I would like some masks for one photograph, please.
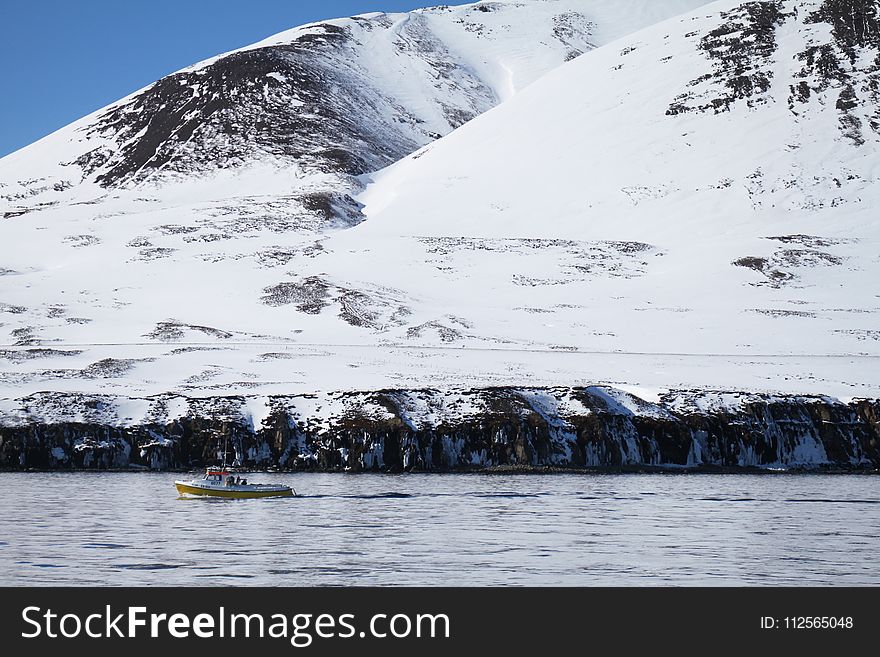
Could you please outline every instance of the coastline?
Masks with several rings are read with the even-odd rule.
[[[482,468],[466,468],[446,470],[320,470],[247,468],[243,473],[276,474],[332,474],[344,476],[407,475],[455,475],[484,476],[537,475],[544,476],[573,475],[585,476],[612,475],[666,475],[670,476],[687,475],[751,475],[770,476],[805,475],[880,476],[880,468],[868,467],[847,468],[836,466],[798,466],[790,468],[729,467],[711,466],[683,467],[653,466],[574,468],[542,466],[493,466]],[[102,469],[86,468],[48,469],[34,468],[19,469],[0,467],[0,474],[99,474],[103,473],[126,474],[193,474],[203,473],[203,469],[191,468],[156,470],[140,467]]]
[[[32,397],[20,404],[28,412],[0,417],[0,471],[45,470],[189,471],[220,461],[220,447],[228,443],[227,461],[249,470],[348,472],[651,472],[769,472],[780,471],[862,472],[880,469],[880,400],[860,399],[845,402],[824,396],[716,391],[670,391],[654,403],[607,386],[543,388],[509,387],[462,389],[401,389],[252,398],[240,397],[192,398],[165,396],[139,400],[54,393],[48,399]],[[121,409],[129,410],[138,403],[144,410],[141,418],[121,418]]]

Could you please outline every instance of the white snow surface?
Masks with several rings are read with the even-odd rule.
[[[880,395],[880,268],[876,177],[880,164],[877,134],[865,128],[861,144],[841,133],[836,88],[818,92],[793,112],[789,98],[806,46],[832,42],[828,26],[804,22],[819,0],[783,1],[785,12],[800,11],[775,29],[776,49],[756,65],[771,72],[769,89],[722,111],[667,112],[682,94],[712,97],[714,81],[693,82],[716,69],[700,43],[740,2],[626,0],[495,2],[323,22],[362,30],[362,67],[376,86],[420,120],[423,147],[382,171],[356,180],[335,172],[300,170],[284,158],[268,157],[206,174],[159,173],[145,181],[107,189],[88,176],[66,188],[70,161],[96,146],[119,147],[110,134],[85,136],[100,111],[0,161],[0,371],[0,398],[11,400],[44,391],[121,395],[245,396],[255,426],[270,412],[266,397],[331,391],[482,386],[612,386],[654,400],[665,390],[696,389],[829,395],[842,398]],[[453,131],[437,111],[441,104],[413,47],[402,56],[397,45],[415,22],[426,45],[493,91],[483,114]],[[289,224],[291,194],[329,189],[356,195],[366,219],[357,225]],[[574,44],[552,36],[556,17],[574,13]],[[411,398],[406,405],[417,424],[436,411]],[[624,393],[609,391],[620,407],[653,412]],[[284,43],[314,26],[280,34],[250,48]],[[134,402],[117,412],[120,422],[147,412]],[[587,53],[563,64],[572,47]],[[447,135],[428,144],[428,131]]]

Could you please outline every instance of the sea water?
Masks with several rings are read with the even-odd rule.
[[[675,475],[325,474],[307,473],[247,474],[249,481],[288,484],[297,489],[298,497],[254,500],[187,499],[178,497],[171,473],[0,473],[0,584],[5,585],[513,585],[880,585],[880,477],[849,475]]]

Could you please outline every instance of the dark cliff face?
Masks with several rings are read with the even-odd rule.
[[[880,400],[862,400],[846,404],[826,398],[743,395],[733,403],[706,410],[700,393],[674,393],[655,405],[607,387],[546,389],[498,388],[462,391],[392,390],[369,393],[343,393],[333,398],[345,408],[333,416],[303,412],[303,397],[271,397],[269,414],[256,430],[236,409],[244,408],[245,399],[192,400],[188,414],[172,420],[154,419],[125,427],[98,421],[29,422],[0,428],[0,467],[7,469],[97,469],[137,467],[162,470],[201,467],[217,461],[223,441],[228,445],[228,461],[236,460],[244,467],[336,471],[453,471],[502,467],[618,470],[647,468],[708,470],[745,468],[874,470],[880,467]],[[430,414],[416,417],[418,409],[433,409]],[[451,410],[466,404],[467,411]]]

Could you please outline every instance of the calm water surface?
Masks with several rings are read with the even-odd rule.
[[[803,585],[880,585],[880,478],[871,476],[755,475],[429,475],[253,474],[250,481],[288,483],[301,495],[293,499],[221,500],[179,498],[171,482],[181,475],[136,473],[0,473],[0,585]]]

